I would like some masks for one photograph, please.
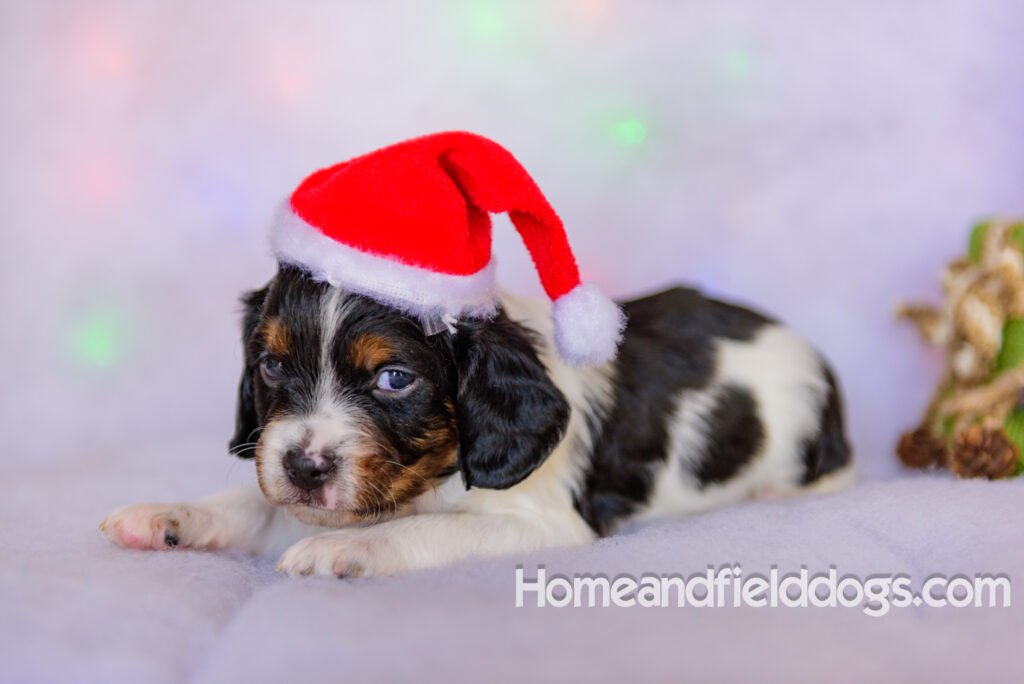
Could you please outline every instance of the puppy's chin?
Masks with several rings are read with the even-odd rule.
[[[364,521],[357,515],[348,511],[331,510],[296,504],[286,506],[286,510],[294,517],[305,524],[327,527],[338,528],[356,525]]]

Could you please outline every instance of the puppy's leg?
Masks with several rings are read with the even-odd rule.
[[[114,511],[100,524],[100,529],[111,542],[126,548],[156,550],[180,547],[209,550],[230,549],[256,554],[286,547],[288,543],[324,529],[301,523],[293,518],[284,510],[272,506],[255,486],[247,486],[230,489],[205,499],[189,503],[147,504],[127,506]]]
[[[279,570],[292,575],[339,575],[348,577],[366,575],[386,575],[445,565],[473,556],[497,556],[557,546],[573,546],[591,542],[595,535],[577,516],[545,522],[536,518],[511,514],[439,513],[415,515],[363,528],[355,528],[321,534],[300,541],[285,552],[278,565]]]

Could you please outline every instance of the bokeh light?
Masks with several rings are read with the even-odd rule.
[[[504,32],[506,21],[505,12],[497,2],[482,2],[473,2],[467,7],[466,20],[470,33],[479,40],[488,41],[499,38]]]
[[[126,81],[134,76],[138,69],[137,60],[122,31],[116,27],[98,20],[84,23],[75,27],[74,32],[67,44],[67,56],[74,69],[80,74],[92,80],[111,82]]]
[[[82,366],[97,369],[106,369],[114,366],[123,359],[127,350],[127,327],[124,313],[115,307],[107,305],[89,309],[74,320],[68,335],[68,350],[73,361]]]
[[[749,51],[742,49],[733,49],[726,53],[722,60],[722,70],[726,78],[735,82],[741,82],[749,80],[753,73],[753,58]]]
[[[576,12],[577,16],[593,21],[603,23],[608,21],[612,16],[613,9],[611,0],[575,0],[573,6]]]
[[[624,146],[636,145],[642,143],[646,137],[646,130],[642,122],[636,118],[629,117],[617,120],[611,125],[610,134],[613,140],[618,144]]]
[[[99,209],[108,208],[124,195],[128,180],[127,173],[120,162],[110,155],[98,152],[75,164],[72,169],[73,179],[72,184],[76,191],[77,199],[80,206],[91,209]]]

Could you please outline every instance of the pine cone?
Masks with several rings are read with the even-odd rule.
[[[919,428],[913,431],[905,433],[901,437],[896,450],[897,454],[903,463],[909,467],[916,468],[924,468],[932,466],[943,465],[946,461],[944,444],[941,440],[933,436],[930,431],[925,428]]]
[[[1019,454],[1018,448],[1008,438],[1005,432],[1000,428],[984,428],[980,425],[973,425],[957,437],[956,445],[949,460],[949,467],[958,477],[969,478],[985,477],[992,479],[1007,477],[1014,473]]]

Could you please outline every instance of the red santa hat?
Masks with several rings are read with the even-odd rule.
[[[532,257],[545,291],[553,302],[554,337],[561,357],[575,364],[599,364],[614,358],[624,325],[623,312],[594,285],[582,282],[561,221],[527,172],[507,150],[489,139],[466,132],[446,132],[405,141],[313,173],[297,187],[272,227],[271,242],[278,261],[303,268],[313,276],[340,288],[374,298],[427,321],[493,316],[497,306],[489,213],[507,212]]]

